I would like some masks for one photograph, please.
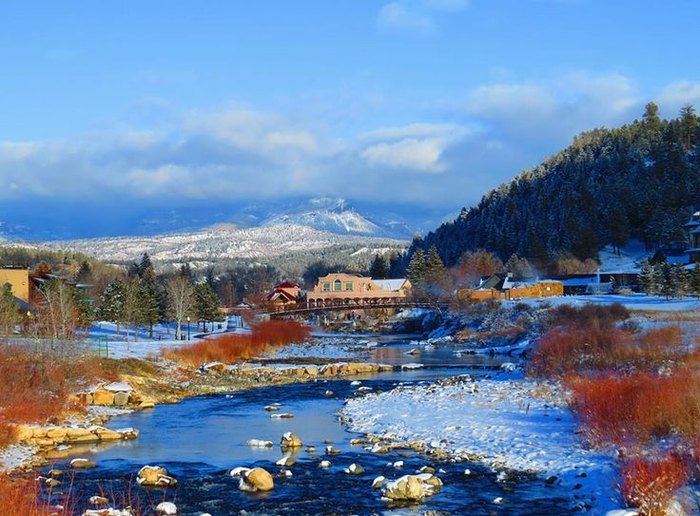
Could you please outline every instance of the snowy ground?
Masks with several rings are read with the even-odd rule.
[[[348,400],[341,413],[351,419],[350,430],[384,436],[399,441],[420,441],[456,456],[480,455],[484,463],[497,470],[501,469],[534,472],[544,477],[555,476],[562,485],[595,500],[595,514],[616,508],[615,471],[613,457],[585,449],[577,439],[575,422],[556,386],[546,386],[523,379],[513,380],[487,380],[446,385],[399,386],[391,391]]]
[[[277,349],[261,358],[270,359],[278,359],[282,360],[300,358],[339,359],[346,359],[357,358],[367,353],[367,351],[377,343],[368,339],[324,338],[323,339],[301,344],[290,344]]]
[[[573,306],[579,306],[590,303],[601,304],[607,304],[620,303],[630,310],[669,311],[679,311],[700,310],[700,300],[695,297],[674,298],[670,299],[660,296],[650,296],[643,294],[635,294],[623,295],[608,294],[604,295],[593,295],[559,296],[531,299],[525,298],[516,302],[521,303],[525,303],[536,306],[543,304],[558,305],[569,304]]]
[[[143,358],[160,355],[164,349],[175,348],[190,344],[203,337],[223,333],[250,333],[248,328],[239,326],[239,321],[231,321],[215,323],[213,331],[211,331],[212,324],[208,324],[208,333],[204,334],[197,330],[197,325],[191,322],[190,331],[190,340],[175,340],[175,325],[155,325],[152,339],[147,328],[140,328],[138,341],[134,343],[134,331],[130,328],[127,332],[123,325],[118,332],[115,323],[102,321],[94,323],[89,332],[90,339],[94,342],[95,349],[102,353],[106,351],[109,358],[119,359],[126,358]],[[187,336],[187,324],[182,327],[183,336]]]
[[[0,472],[10,472],[29,463],[34,456],[34,451],[29,446],[18,444],[13,444],[4,448],[0,449]]]

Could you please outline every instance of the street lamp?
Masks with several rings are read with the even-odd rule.
[[[187,316],[187,339],[189,342],[190,338],[190,323],[191,319],[190,316]]]

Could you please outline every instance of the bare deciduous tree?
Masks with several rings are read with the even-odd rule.
[[[167,290],[170,303],[170,312],[172,317],[176,323],[176,339],[180,341],[182,332],[182,322],[187,316],[192,314],[195,301],[195,289],[189,278],[182,276],[177,276],[168,280],[167,285]]]

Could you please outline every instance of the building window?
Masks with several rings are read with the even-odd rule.
[[[353,283],[351,282],[346,282],[345,289],[347,291],[352,291],[353,289]]]
[[[323,285],[323,291],[326,292],[330,291],[331,290],[329,282],[324,282]]]
[[[335,280],[334,283],[334,291],[338,292],[342,291],[342,282],[339,280]]]

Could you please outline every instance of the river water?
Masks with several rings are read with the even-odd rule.
[[[350,384],[355,378],[279,386],[191,398],[174,405],[161,405],[152,410],[134,413],[111,419],[110,428],[136,427],[140,430],[139,438],[82,454],[96,461],[98,468],[76,473],[72,483],[73,498],[77,503],[76,513],[80,514],[90,496],[102,493],[120,505],[131,505],[140,509],[143,514],[152,514],[152,507],[162,501],[174,501],[183,515],[272,514],[485,514],[516,514],[531,515],[571,513],[571,493],[546,485],[543,479],[521,478],[516,481],[500,482],[494,473],[477,464],[430,461],[406,450],[376,456],[349,442],[360,435],[348,432],[338,421],[337,414],[345,399],[358,395],[356,386]],[[481,377],[503,361],[471,354],[457,358],[451,350],[422,353],[418,357],[405,354],[411,345],[405,342],[384,345],[371,351],[380,362],[419,362],[427,364],[423,369],[389,372],[362,379],[362,384],[375,390],[388,390],[400,383],[430,382],[438,378],[466,373]],[[438,475],[444,482],[443,490],[420,505],[393,506],[381,500],[380,492],[371,488],[371,481],[380,474],[392,480],[426,465],[441,469]],[[236,466],[262,466],[275,475],[283,469],[273,463],[283,456],[278,444],[283,432],[296,432],[305,441],[289,478],[275,477],[275,490],[265,494],[250,494],[238,490],[238,480],[230,477],[227,471]],[[144,489],[135,485],[135,473],[145,464],[164,466],[179,482],[178,487],[166,489]],[[263,406],[280,403],[280,411],[294,413],[293,419],[273,419]],[[272,440],[275,447],[263,449],[247,447],[248,439]],[[357,477],[342,471],[353,462],[361,464],[367,472]],[[326,456],[323,449],[329,441],[342,452],[338,455]],[[317,466],[322,459],[331,460],[332,468],[322,469]],[[404,460],[404,466],[398,469],[387,464]],[[318,453],[306,453],[307,445],[316,446]],[[463,475],[466,467],[473,473],[469,476]],[[66,467],[65,461],[53,466]],[[493,503],[500,497],[505,503]],[[334,396],[325,395],[330,389]]]

